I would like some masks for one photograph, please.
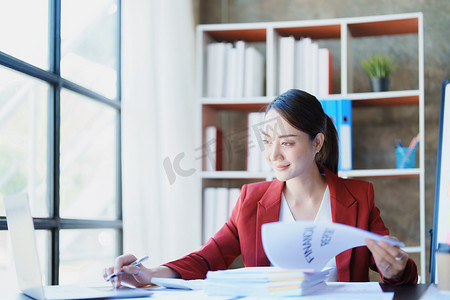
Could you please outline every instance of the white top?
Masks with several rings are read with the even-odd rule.
[[[329,189],[327,185],[320,207],[316,216],[313,222],[320,223],[328,223],[332,222],[331,204],[330,199],[330,194]],[[280,211],[279,222],[295,222],[294,218],[287,203],[284,193],[282,193]],[[330,267],[333,268],[328,277],[327,281],[332,282],[337,282],[338,280],[335,256],[327,264],[325,267],[326,268]]]

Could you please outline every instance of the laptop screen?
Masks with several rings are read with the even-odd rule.
[[[12,244],[12,248],[19,288],[25,293],[38,299],[44,299],[42,276],[39,264],[33,222],[29,206],[27,194],[23,193],[18,195],[10,196],[4,198],[7,222]]]

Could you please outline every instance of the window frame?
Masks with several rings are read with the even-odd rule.
[[[121,171],[121,48],[121,0],[117,0],[117,63],[117,94],[115,99],[108,98],[82,86],[61,77],[60,69],[61,57],[61,0],[49,0],[49,70],[44,70],[0,51],[0,65],[48,83],[51,90],[49,94],[48,106],[48,171],[47,180],[48,198],[50,210],[48,218],[33,218],[35,230],[48,230],[50,234],[48,259],[46,268],[49,270],[48,283],[54,285],[59,284],[60,254],[59,244],[60,240],[60,231],[67,229],[113,229],[117,230],[116,255],[123,252],[122,190]],[[116,164],[116,220],[76,219],[60,218],[60,171],[60,95],[63,88],[87,97],[92,101],[96,101],[113,108],[117,111],[116,128],[116,151],[117,155]],[[7,230],[6,216],[0,216],[0,230]]]

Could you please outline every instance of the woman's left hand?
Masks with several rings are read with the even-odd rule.
[[[393,246],[388,243],[383,241],[379,241],[378,243],[373,240],[365,238],[365,241],[368,248],[372,253],[379,271],[385,279],[391,279],[395,280],[401,278],[404,272],[408,259],[407,253],[402,250],[397,246]],[[392,236],[384,236],[390,239],[399,240]]]

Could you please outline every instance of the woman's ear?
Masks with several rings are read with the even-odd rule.
[[[313,143],[317,154],[321,149],[323,145],[324,141],[324,134],[322,133],[318,133],[315,137]]]

